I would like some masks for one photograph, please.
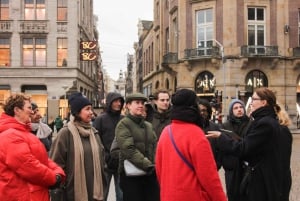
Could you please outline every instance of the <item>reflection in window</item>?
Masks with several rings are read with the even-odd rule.
[[[68,48],[67,43],[67,38],[58,38],[57,41],[57,66],[65,66],[63,67],[67,66],[67,52]]]
[[[23,53],[23,65],[26,66],[46,66],[46,39],[44,38],[23,38],[23,49],[22,47]]]
[[[198,54],[201,55],[210,55],[211,53],[211,49],[213,42],[213,31],[214,33],[213,26],[213,10],[211,9],[207,9],[203,10],[197,11],[196,16],[197,23],[196,21],[197,27],[197,40],[196,38],[197,43],[196,45],[199,50],[198,49]]]
[[[8,20],[9,18],[9,0],[0,0],[0,20]]]
[[[25,20],[45,20],[45,0],[25,0]]]
[[[57,3],[57,21],[67,21],[67,0],[58,0]]]
[[[6,66],[10,66],[10,39],[1,38],[0,41],[0,67]]]

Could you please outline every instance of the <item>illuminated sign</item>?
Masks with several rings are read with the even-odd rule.
[[[214,93],[215,89],[216,81],[216,79],[213,74],[207,71],[200,73],[196,79],[195,84],[195,89],[196,93]]]
[[[81,41],[80,44],[80,60],[83,61],[96,61],[98,57],[97,41]]]

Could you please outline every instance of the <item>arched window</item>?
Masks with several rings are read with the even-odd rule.
[[[168,77],[165,81],[165,85],[166,89],[169,89],[169,82]]]
[[[207,71],[203,71],[196,77],[195,84],[195,92],[198,93],[214,93],[215,89],[216,80],[214,76],[211,72]]]
[[[159,87],[159,81],[156,81],[155,88],[156,89],[160,88]]]
[[[261,71],[257,70],[252,70],[254,71],[251,71],[247,74],[245,82],[246,87],[246,92],[252,94],[256,88],[264,87],[268,87],[268,80],[266,75]]]

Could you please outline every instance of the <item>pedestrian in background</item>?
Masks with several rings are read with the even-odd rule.
[[[54,188],[60,184],[65,178],[65,173],[59,166],[49,159],[45,148],[38,138],[31,133],[31,127],[30,123],[32,114],[33,114],[30,97],[22,94],[14,94],[7,99],[3,107],[4,111],[0,118],[0,201],[7,201],[19,200],[26,201],[49,201],[49,195],[48,188]]]
[[[219,130],[220,126],[212,120],[212,107],[210,103],[205,99],[197,99],[197,101],[199,108],[199,112],[203,120],[199,126],[202,128],[205,134],[209,131],[215,130]],[[220,155],[219,151],[217,147],[217,140],[215,139],[208,139],[210,143],[213,153],[214,157],[217,167],[217,169],[220,169],[221,166],[220,161]]]
[[[241,168],[243,168],[242,176],[240,179],[239,191],[237,196],[239,201],[280,201],[281,195],[282,176],[281,151],[281,135],[280,126],[277,117],[276,111],[277,106],[275,93],[267,88],[257,88],[252,96],[252,100],[250,105],[252,122],[243,138],[239,140],[237,140],[225,132],[215,131],[208,131],[207,137],[218,137],[218,144],[221,151],[238,157],[241,161]]]
[[[120,176],[120,185],[123,192],[123,201],[159,201],[159,189],[156,176],[154,169],[154,161],[157,138],[152,126],[149,122],[145,121],[143,116],[145,108],[144,104],[147,100],[146,96],[140,93],[134,93],[126,96],[126,106],[128,111],[126,116],[119,122],[115,130],[117,143],[120,150],[119,170]],[[125,158],[138,168],[145,171],[147,175],[139,176],[130,176],[125,174],[124,167],[124,162]]]
[[[67,126],[62,128],[59,132],[50,151],[51,158],[61,166],[65,170],[67,177],[65,184],[63,187],[63,197],[64,201],[100,201],[104,200],[104,192],[106,187],[106,183],[103,168],[104,164],[104,160],[103,158],[104,152],[102,143],[96,129],[92,127],[91,122],[93,114],[92,103],[80,93],[76,91],[76,93],[71,94],[68,101],[71,109],[71,115],[70,120],[67,124]]]
[[[243,138],[247,131],[249,127],[250,123],[250,118],[247,116],[244,102],[238,99],[233,99],[229,105],[229,109],[227,121],[221,125],[221,128],[226,130],[227,134],[238,140]],[[239,163],[240,161],[238,157],[233,155],[224,153],[224,154],[220,153],[220,164],[223,168],[225,172],[226,194],[227,192],[228,201],[239,201],[236,197],[239,187],[239,177],[240,172]]]
[[[197,102],[197,97],[194,91],[186,89],[181,89],[172,96],[172,101],[173,107],[171,111],[171,117],[172,121],[170,125],[164,128],[158,143],[156,157],[156,172],[160,187],[160,197],[161,201],[181,201],[185,200],[196,201],[225,201],[227,200],[220,181],[213,155],[210,145],[199,125],[202,125],[203,120],[200,114]]]
[[[54,121],[54,125],[56,129],[57,134],[59,131],[64,125],[63,121],[60,115],[58,115]]]
[[[170,116],[171,107],[170,102],[170,95],[168,91],[166,90],[161,89],[156,91],[153,95],[153,104],[148,104],[147,106],[147,111],[146,120],[153,124],[152,125],[156,133],[158,140],[163,129],[166,125],[170,124],[171,121]],[[152,105],[152,109],[148,107],[148,106]]]
[[[52,130],[47,124],[42,122],[41,120],[42,116],[41,115],[37,104],[33,102],[31,102],[32,109],[33,113],[31,116],[31,132],[39,138],[40,140],[44,145],[48,153],[49,149],[50,150],[52,142]]]
[[[291,160],[292,146],[293,138],[291,133],[288,127],[292,124],[292,122],[287,112],[281,107],[277,107],[277,110],[276,108],[278,118],[280,125],[280,140],[281,154],[281,158],[282,172],[281,170],[282,176],[282,189],[280,201],[289,201],[289,196],[291,188],[292,182],[291,169],[290,164],[291,166]]]
[[[116,201],[122,201],[123,197],[121,189],[119,183],[119,176],[118,172],[119,158],[118,154],[116,155],[110,153],[111,146],[113,141],[115,137],[115,130],[117,123],[124,117],[121,115],[121,111],[124,105],[124,99],[119,93],[111,92],[107,94],[105,112],[99,115],[94,121],[93,126],[97,129],[103,144],[105,152],[105,174],[107,181],[108,186],[109,186],[113,175],[114,181],[116,197]],[[109,187],[104,193],[105,197],[104,201],[106,201],[109,193]]]

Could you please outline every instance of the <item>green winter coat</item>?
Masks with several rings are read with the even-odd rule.
[[[145,171],[154,164],[155,158],[155,151],[157,142],[157,138],[152,126],[149,122],[145,121],[142,117],[137,117],[129,114],[121,120],[117,125],[115,130],[116,138],[120,152],[119,169],[119,173],[124,173],[124,166],[123,164],[125,159],[127,159],[139,168]]]

